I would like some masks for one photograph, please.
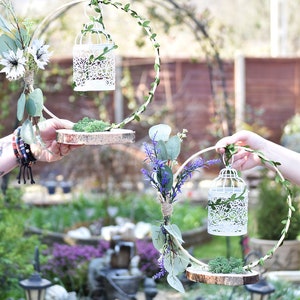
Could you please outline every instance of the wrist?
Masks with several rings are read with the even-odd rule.
[[[20,168],[19,173],[17,177],[18,181],[19,184],[21,180],[22,177],[25,184],[26,182],[26,178],[30,180],[33,185],[34,181],[32,172],[31,167],[36,161],[37,160],[31,150],[30,145],[24,142],[21,136],[21,129],[20,127],[16,129],[16,130],[12,136],[12,147],[16,158]]]
[[[38,161],[42,153],[42,149],[40,145],[36,144],[30,144],[30,149],[32,154],[37,161]]]

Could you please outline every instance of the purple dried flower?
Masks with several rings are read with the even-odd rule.
[[[178,194],[181,193],[181,189],[183,185],[192,175],[194,171],[200,168],[210,166],[220,161],[218,160],[212,160],[206,161],[200,158],[191,163],[186,166],[176,179],[175,187],[174,184],[174,180],[172,171],[171,167],[174,161],[166,161],[159,159],[159,151],[162,149],[161,144],[153,139],[152,144],[144,143],[144,147],[146,155],[145,161],[149,164],[150,170],[142,169],[142,172],[146,180],[150,182],[153,187],[160,193],[162,197],[165,201],[174,202]]]
[[[164,277],[167,272],[164,266],[164,258],[163,254],[162,254],[157,261],[160,269],[160,271],[153,276],[153,279],[159,279],[163,277]]]
[[[221,162],[220,161],[219,159],[210,160],[206,161],[201,158],[196,159],[196,160],[184,167],[183,171],[178,175],[176,184],[173,191],[172,200],[175,200],[177,194],[181,192],[181,189],[185,182],[192,177],[192,173],[197,170],[201,168],[210,166]]]

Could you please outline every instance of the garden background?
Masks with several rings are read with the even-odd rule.
[[[76,191],[88,191],[92,193],[103,193],[136,191],[141,194],[146,190],[141,172],[144,156],[141,144],[146,140],[149,127],[158,123],[169,123],[175,132],[187,129],[188,133],[180,159],[182,161],[197,150],[214,144],[220,137],[242,128],[250,128],[276,142],[280,142],[284,126],[289,119],[299,112],[300,104],[299,77],[299,26],[296,14],[300,1],[277,1],[283,13],[278,16],[278,26],[272,31],[271,17],[272,1],[208,1],[154,1],[141,0],[130,2],[139,11],[150,19],[161,47],[161,80],[153,101],[139,122],[133,122],[126,127],[136,131],[136,142],[131,145],[119,145],[99,147],[87,147],[57,163],[49,164],[37,163],[33,169],[41,183],[59,177],[71,182]],[[117,79],[120,87],[116,92],[79,94],[72,91],[72,47],[76,35],[85,19],[80,8],[74,7],[52,22],[45,32],[45,39],[53,51],[53,57],[45,71],[38,74],[37,83],[44,90],[46,107],[59,117],[75,122],[84,116],[107,119],[113,122],[120,120],[143,102],[143,98],[154,76],[152,50],[138,28],[124,15],[105,9],[106,25],[118,46]],[[3,76],[0,82],[1,135],[10,134],[15,127],[16,100],[19,94],[19,85],[5,80]],[[37,23],[51,10],[68,1],[13,1],[20,16],[36,18]],[[237,84],[237,74],[244,75],[245,92],[242,115],[237,116],[236,109],[238,93]],[[2,187],[6,188],[7,183],[15,189],[16,183],[12,175],[1,179]],[[244,59],[244,71],[236,73],[241,55]],[[278,33],[276,45],[272,36],[276,28]],[[29,252],[27,262],[30,266]],[[180,4],[178,10],[174,4]]]

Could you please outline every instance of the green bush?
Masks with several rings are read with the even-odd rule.
[[[131,220],[134,222],[144,221],[153,224],[161,220],[162,216],[161,212],[161,208],[154,195],[136,194],[129,194],[115,195],[96,197],[94,195],[86,196],[82,195],[69,204],[56,206],[45,208],[32,207],[28,223],[29,225],[48,230],[58,232],[63,232],[66,228],[70,228],[77,224],[82,224],[102,219],[105,226],[112,223],[114,219],[110,219],[107,211],[109,207],[117,207],[118,211],[117,215]],[[172,217],[172,222],[178,225],[182,231],[196,228],[202,225],[202,221],[207,216],[207,212],[202,206],[192,206],[188,201],[179,203],[174,207],[174,213]]]
[[[35,246],[40,246],[37,237],[24,237],[24,227],[26,216],[26,212],[20,205],[20,191],[16,189],[8,189],[6,194],[4,196],[0,191],[0,289],[1,299],[24,297],[24,292],[19,285],[19,279],[28,277],[33,271],[33,267],[32,263],[33,259]]]
[[[259,238],[272,240],[277,240],[281,236],[283,227],[282,221],[287,219],[288,207],[286,200],[287,198],[287,194],[283,188],[281,184],[278,183],[272,178],[265,176],[262,180],[259,186],[259,202],[258,207],[256,213],[257,229],[257,233]],[[289,229],[286,239],[291,240],[296,239],[299,234],[300,230],[300,213],[297,201],[293,201],[293,205],[295,208],[295,212],[293,212]],[[299,195],[299,189],[292,187],[293,196]]]

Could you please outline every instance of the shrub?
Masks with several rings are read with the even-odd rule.
[[[52,250],[48,251],[44,254],[48,255],[48,262],[41,267],[45,277],[56,280],[65,287],[67,291],[74,291],[81,295],[85,295],[88,293],[87,286],[87,279],[89,262],[94,258],[103,256],[105,252],[109,247],[109,243],[105,241],[100,241],[98,247],[85,245],[76,245],[54,244]]]
[[[277,240],[280,238],[283,227],[282,221],[287,218],[288,206],[286,202],[287,195],[280,184],[273,179],[266,176],[262,180],[259,186],[259,204],[256,213],[257,229],[257,233],[261,239]],[[292,205],[296,208],[292,215],[291,222],[288,233],[286,237],[287,240],[292,240],[296,239],[300,231],[300,213],[298,205],[295,200]],[[294,196],[298,194],[300,190],[293,186],[292,191]]]
[[[153,245],[152,241],[138,240],[136,242],[136,250],[137,254],[140,258],[140,269],[146,276],[151,277],[156,274],[159,270],[159,267],[157,261],[160,255],[160,254]]]
[[[40,246],[37,236],[25,237],[24,234],[24,224],[27,217],[26,210],[24,210],[20,204],[21,193],[19,189],[7,189],[5,196],[0,192],[0,291],[1,299],[14,298],[19,298],[24,297],[24,292],[19,285],[19,279],[29,277],[33,271],[33,267],[32,263],[34,255],[35,246]]]

